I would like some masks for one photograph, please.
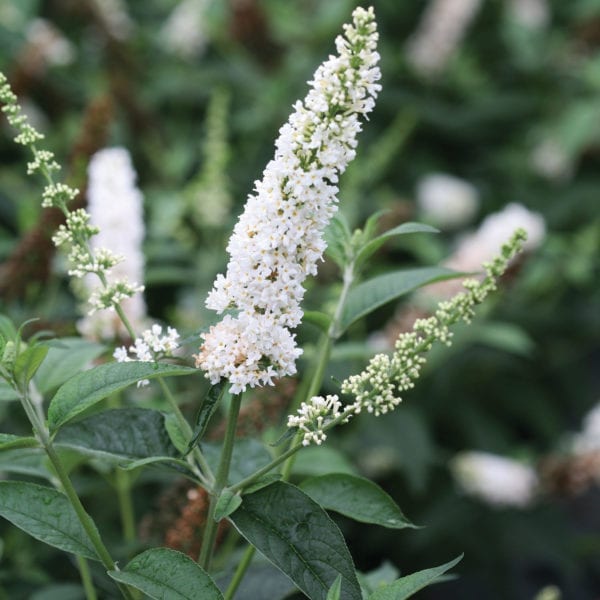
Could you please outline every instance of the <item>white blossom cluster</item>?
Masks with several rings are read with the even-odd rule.
[[[162,327],[155,323],[151,328],[143,331],[141,336],[135,339],[132,345],[128,348],[122,346],[115,349],[113,355],[117,362],[129,362],[133,361],[150,362],[154,362],[163,357],[168,356],[172,356],[179,346],[179,341],[180,336],[176,329],[171,327],[167,327],[167,332],[163,335]],[[143,380],[137,383],[139,387],[149,384],[149,380]]]
[[[114,310],[114,304],[119,303],[133,328],[138,329],[143,326],[146,316],[146,308],[143,296],[139,293],[128,294],[128,289],[132,287],[136,291],[142,291],[143,287],[134,282],[142,280],[144,271],[144,259],[142,248],[144,233],[143,210],[143,197],[136,185],[136,176],[128,151],[121,147],[102,149],[92,157],[88,170],[88,202],[89,224],[98,233],[90,239],[92,264],[86,264],[85,257],[75,257],[76,268],[71,270],[69,274],[84,278],[83,283],[92,308],[89,314],[77,324],[82,334],[97,339],[109,339],[126,332]],[[107,281],[102,285],[91,275],[97,273],[98,263]],[[65,235],[62,227],[56,235]],[[100,264],[103,257],[107,257],[104,265]],[[113,256],[112,265],[108,262]],[[106,292],[112,289],[112,294]]]
[[[327,437],[323,427],[342,414],[342,405],[337,395],[329,395],[325,397],[319,396],[312,397],[308,403],[303,402],[295,415],[288,416],[287,426],[290,428],[298,428],[303,434],[303,438],[302,445],[307,446],[311,443],[315,443],[320,446]]]
[[[296,327],[302,319],[300,304],[304,294],[303,282],[308,275],[314,275],[325,248],[323,232],[336,209],[338,177],[354,157],[358,134],[361,129],[359,118],[372,110],[375,97],[380,90],[377,45],[378,36],[372,8],[353,11],[353,24],[344,26],[345,37],[336,38],[337,56],[332,56],[318,68],[310,84],[312,88],[303,102],[298,101],[288,122],[281,128],[274,159],[267,165],[262,180],[255,183],[256,193],[249,198],[228,245],[230,259],[226,274],[218,276],[205,304],[219,313],[231,308],[237,311],[237,317],[228,316],[204,334],[204,342],[196,362],[213,383],[234,373],[233,394],[242,391],[247,387],[270,382],[271,378],[295,373],[295,360],[300,353],[288,328]],[[258,339],[255,331],[268,331],[267,339]]]
[[[463,281],[464,290],[447,301],[440,302],[433,316],[415,321],[412,331],[402,333],[397,339],[393,354],[379,354],[373,357],[365,369],[361,373],[351,376],[342,383],[341,392],[355,396],[355,402],[345,409],[358,413],[364,410],[377,416],[392,410],[401,402],[401,394],[406,391],[412,389],[426,361],[425,355],[436,342],[450,345],[452,336],[450,326],[459,321],[470,322],[474,314],[474,307],[484,301],[488,294],[495,290],[497,279],[503,274],[514,255],[521,250],[526,236],[525,231],[519,228],[507,243],[502,246],[501,254],[485,265],[486,275],[482,281],[471,279]]]
[[[441,73],[462,41],[470,24],[479,10],[482,0],[430,0],[427,6],[416,31],[409,41],[407,51],[408,60],[415,69],[424,76],[433,76]]]
[[[538,487],[538,478],[533,468],[515,460],[485,452],[470,451],[461,453],[453,459],[451,466],[454,477],[465,492],[495,506],[524,508],[531,504],[535,497]]]

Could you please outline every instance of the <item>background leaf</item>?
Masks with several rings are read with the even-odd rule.
[[[443,267],[426,267],[422,268],[403,269],[377,276],[359,284],[350,290],[344,309],[341,321],[339,334],[343,333],[352,323],[383,305],[423,286],[430,283],[462,276],[460,273]]]
[[[185,554],[166,548],[154,548],[145,551],[133,559],[120,571],[109,571],[108,574],[115,580],[138,589],[151,598],[158,600],[222,600],[223,596],[211,578],[201,567]]]
[[[386,586],[375,591],[369,598],[369,600],[403,600],[410,597],[420,590],[426,587],[432,583],[447,571],[456,565],[462,559],[462,555],[443,565],[414,573],[401,578],[394,582]]]
[[[228,480],[228,485],[232,485],[250,475],[271,461],[271,455],[265,446],[256,439],[248,438],[243,438],[236,441],[233,451]],[[221,451],[221,444],[207,443],[203,445],[203,453],[213,472],[217,472]]]
[[[288,576],[311,600],[325,600],[329,590],[338,575],[342,576],[342,598],[349,600],[361,600],[361,594],[351,557],[339,529],[320,506],[295,486],[282,482],[276,482],[269,486],[243,497],[242,505],[229,517],[243,536]]]
[[[15,381],[21,389],[25,389],[44,360],[48,352],[48,345],[37,344],[28,348],[17,357],[14,367],[14,373]]]
[[[55,431],[74,417],[103,399],[141,380],[154,378],[197,374],[198,370],[193,368],[166,364],[160,364],[141,362],[127,362],[123,363],[108,363],[83,372],[73,377],[60,387],[51,401],[48,412],[48,423],[51,431]]]
[[[12,481],[1,481],[0,486],[0,515],[33,537],[45,543],[71,553],[95,560],[99,560],[96,553],[66,496],[53,489],[28,482]]]
[[[35,438],[31,437],[26,437],[18,436],[10,434],[0,433],[0,451],[11,449],[36,447],[40,445]]]
[[[387,528],[400,529],[408,527],[415,527],[403,514],[392,498],[374,482],[364,478],[343,473],[334,473],[308,479],[300,485],[301,489],[321,506],[326,509],[335,511],[357,521],[376,524]]]
[[[79,338],[62,338],[50,344],[46,358],[35,375],[36,386],[43,395],[59,386],[82,370],[93,360],[105,351],[105,346],[100,344]]]

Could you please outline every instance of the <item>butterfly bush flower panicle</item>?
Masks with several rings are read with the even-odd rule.
[[[233,392],[242,391],[248,386],[271,384],[273,378],[295,373],[295,360],[300,352],[289,329],[299,325],[303,314],[300,306],[304,293],[303,283],[308,275],[314,275],[325,248],[323,232],[336,209],[339,177],[355,154],[356,138],[361,128],[359,117],[371,111],[380,88],[377,46],[378,37],[372,9],[357,8],[353,13],[353,23],[344,27],[345,37],[336,38],[337,56],[332,56],[318,68],[310,82],[311,88],[305,99],[294,104],[294,113],[280,131],[273,160],[268,163],[261,181],[255,182],[255,193],[250,196],[227,247],[230,257],[226,274],[218,276],[207,299],[207,307],[220,313],[229,309],[237,310],[237,316],[228,315],[206,333],[196,363],[214,383],[224,376],[234,384]],[[258,331],[266,333],[266,338],[256,335]]]

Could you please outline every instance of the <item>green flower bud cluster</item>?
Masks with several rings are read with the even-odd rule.
[[[463,282],[465,290],[447,301],[440,303],[434,315],[426,319],[420,319],[415,322],[412,331],[401,334],[396,342],[394,351],[391,355],[379,354],[373,357],[363,372],[350,377],[343,382],[341,387],[342,393],[355,396],[355,402],[347,407],[343,414],[353,411],[356,415],[363,410],[376,415],[384,414],[397,406],[401,401],[401,393],[413,388],[426,361],[425,355],[437,341],[450,346],[452,337],[451,326],[459,321],[470,322],[474,315],[474,308],[496,289],[498,279],[505,271],[510,261],[522,248],[527,235],[523,229],[518,229],[507,243],[502,246],[501,254],[488,263],[484,264],[486,275],[482,280],[470,279]]]

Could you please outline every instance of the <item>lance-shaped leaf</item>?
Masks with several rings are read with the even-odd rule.
[[[396,236],[417,233],[439,233],[438,229],[425,224],[414,222],[407,222],[391,229],[376,237],[365,244],[359,251],[355,259],[355,263],[358,267],[361,265],[388,240]]]
[[[269,463],[272,459],[271,455],[262,443],[252,438],[243,438],[236,441],[233,451],[228,479],[228,485],[232,485],[251,475],[259,469]],[[203,445],[203,453],[213,472],[217,472],[223,444],[207,443]]]
[[[462,559],[462,555],[443,565],[417,572],[401,578],[392,583],[380,588],[370,595],[368,600],[403,600],[410,597],[433,582],[458,563]]]
[[[108,571],[109,576],[121,583],[134,587],[155,600],[223,600],[222,594],[208,574],[196,563],[186,555],[180,552],[166,548],[152,548],[135,557],[121,571]]]
[[[45,543],[65,551],[94,560],[98,560],[97,555],[73,509],[66,496],[54,489],[27,482],[13,481],[0,481],[0,515],[33,537]]]
[[[350,291],[345,304],[340,325],[337,334],[341,335],[352,323],[387,303],[417,289],[422,286],[438,281],[454,278],[465,275],[443,267],[425,267],[423,268],[405,269],[377,276],[359,284]]]
[[[202,438],[208,426],[209,421],[217,407],[219,401],[222,397],[227,386],[224,380],[210,387],[203,401],[197,416],[196,423],[191,439],[184,455],[189,454],[199,442]]]
[[[14,368],[14,377],[17,384],[21,389],[25,389],[46,357],[48,350],[48,346],[39,344],[28,348],[17,357]]]
[[[353,475],[342,473],[336,473],[328,475],[310,478],[301,484],[300,488],[325,509],[337,512],[357,521],[379,525],[389,528],[400,529],[408,527],[415,527],[404,515],[392,498],[376,484],[367,479]]]
[[[339,528],[319,505],[295,486],[282,482],[275,483],[243,497],[242,505],[229,517],[242,535],[284,573],[312,600],[325,600],[338,575],[342,576],[341,597],[347,600],[361,600],[361,593],[351,557]]]
[[[166,377],[187,375],[198,373],[197,369],[167,364],[159,364],[135,361],[120,363],[108,363],[78,374],[70,379],[58,389],[50,404],[48,414],[48,423],[51,431],[53,432],[70,420],[103,399],[141,380],[159,377]]]
[[[164,415],[158,411],[138,408],[111,409],[91,416],[76,423],[63,427],[54,440],[59,445],[71,447],[90,455],[118,460],[138,460],[153,457],[176,457],[177,451],[169,437],[164,424]]]

